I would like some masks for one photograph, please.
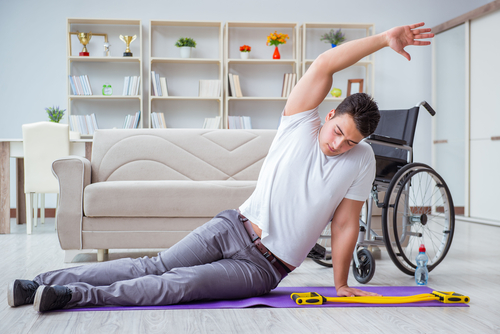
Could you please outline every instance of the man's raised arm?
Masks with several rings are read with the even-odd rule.
[[[321,103],[332,87],[333,74],[354,64],[363,58],[383,48],[388,46],[405,57],[410,61],[410,55],[403,49],[409,45],[429,45],[430,41],[420,41],[417,39],[432,38],[435,34],[428,34],[430,28],[416,29],[424,25],[424,22],[412,25],[396,27],[379,34],[351,41],[331,49],[320,55],[312,64],[304,75],[299,81],[288,98],[285,110],[285,115],[288,116],[308,110],[313,109]]]

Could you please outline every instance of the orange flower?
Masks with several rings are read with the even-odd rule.
[[[266,46],[267,45],[277,46],[281,44],[286,44],[286,39],[289,39],[289,36],[286,34],[281,33],[277,33],[277,31],[274,31],[276,32],[270,34],[267,38]]]
[[[240,51],[243,52],[249,52],[251,51],[251,47],[247,45],[244,45],[240,47]]]

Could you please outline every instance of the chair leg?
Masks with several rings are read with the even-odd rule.
[[[38,193],[32,193],[33,199],[33,226],[36,227],[37,227],[38,217]]]
[[[40,196],[40,212],[41,224],[44,224],[45,222],[45,193],[41,193]]]
[[[27,234],[32,234],[32,230],[33,226],[32,227],[33,221],[33,208],[32,197],[32,193],[27,193],[25,194],[26,200],[26,210],[27,230]]]

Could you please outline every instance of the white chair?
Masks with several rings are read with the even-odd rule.
[[[37,200],[37,194],[41,194],[41,217],[42,223],[44,223],[45,213],[45,193],[57,193],[56,212],[59,204],[59,189],[58,182],[52,172],[52,162],[57,159],[69,155],[70,150],[69,145],[69,126],[66,124],[60,124],[49,122],[37,122],[39,123],[26,124],[22,125],[24,152],[24,169],[25,183],[27,230],[28,235],[32,233],[33,223],[37,227],[37,213],[38,209]]]

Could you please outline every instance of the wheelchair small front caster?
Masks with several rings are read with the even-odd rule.
[[[369,282],[373,278],[375,271],[375,261],[370,251],[364,248],[357,251],[357,256],[359,264],[359,269],[356,265],[356,260],[355,262],[353,258],[352,266],[353,274],[356,280],[360,283],[365,284]]]

